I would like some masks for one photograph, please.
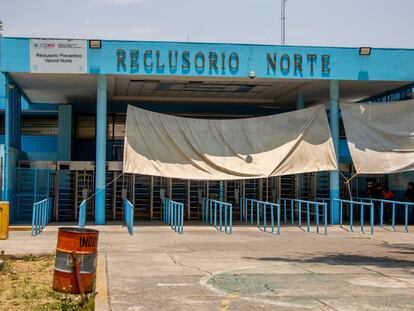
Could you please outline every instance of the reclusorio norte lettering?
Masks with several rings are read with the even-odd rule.
[[[117,68],[117,72],[128,72],[132,73],[147,72],[156,72],[163,73],[167,72],[176,73],[178,69],[183,73],[188,73],[193,70],[200,74],[205,73],[206,69],[211,74],[237,74],[241,62],[239,54],[235,52],[198,51],[194,52],[187,50],[182,51],[174,50],[169,50],[166,52],[159,50],[146,49],[142,50],[136,49],[127,50],[120,48],[116,50]],[[318,73],[325,75],[329,75],[331,71],[331,59],[330,55],[326,55],[289,53],[264,53],[266,67],[265,69],[268,76],[285,75],[291,73],[296,75],[301,74],[305,71],[311,75]]]

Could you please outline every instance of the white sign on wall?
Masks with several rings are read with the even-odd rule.
[[[30,72],[35,73],[87,73],[87,40],[76,40],[56,39],[52,40],[48,39],[30,39]]]

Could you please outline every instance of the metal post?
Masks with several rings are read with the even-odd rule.
[[[317,234],[319,234],[319,204],[315,204],[315,210],[316,214],[315,212],[316,215],[315,216],[317,228]]]
[[[353,232],[353,203],[351,203],[350,206],[350,231]]]
[[[278,229],[277,232],[279,236],[280,234],[280,205],[277,205],[277,225]]]
[[[183,229],[184,217],[184,205],[182,205],[181,221],[181,234],[183,233]]]
[[[384,203],[385,202],[381,201],[380,212],[380,226],[382,229],[383,225],[383,217],[384,207]]]
[[[392,203],[392,228],[394,232],[396,231],[395,228],[395,203]]]
[[[408,233],[408,204],[405,204],[405,232]]]
[[[361,210],[360,219],[361,233],[364,233],[364,206],[366,205],[362,204],[361,205]]]
[[[285,45],[286,40],[285,27],[285,22],[286,18],[285,11],[285,4],[286,0],[281,0],[281,45]]]
[[[169,204],[170,216],[170,221],[169,223],[171,228],[173,228],[174,216],[173,204],[170,200]]]
[[[240,223],[242,223],[242,219],[243,217],[242,212],[244,204],[244,198],[240,198],[239,207],[239,211]]]
[[[209,224],[207,223],[209,223],[209,199],[207,198],[205,198],[205,223]]]
[[[249,201],[246,199],[245,198],[245,203],[243,207],[244,209],[244,216],[245,222],[247,225],[248,221],[248,216],[247,216],[249,208]]]
[[[269,207],[271,207],[271,222],[272,230],[272,234],[274,234],[274,204],[273,204]],[[280,204],[277,205],[280,206]]]
[[[177,203],[174,203],[173,207],[174,209],[174,231],[177,231],[178,219],[178,207]]]
[[[34,201],[36,204],[37,200],[37,170],[35,167],[34,172]]]
[[[232,206],[230,203],[230,220],[229,218],[230,226],[229,224],[230,228],[230,234],[232,234],[232,223],[233,225],[232,216]]]
[[[225,210],[225,220],[224,218],[225,226],[225,233],[226,233],[228,232],[227,227],[228,222],[227,221],[227,206],[228,208],[227,204],[224,208]]]
[[[203,224],[204,222],[204,198],[202,198],[202,204],[201,208],[202,210],[201,212],[202,216],[202,220],[201,218]]]
[[[214,201],[214,226],[217,227],[217,203],[218,202]]]
[[[223,215],[222,211],[223,205],[224,204],[220,203],[219,211],[220,215],[220,231],[222,231],[222,213]]]
[[[179,228],[181,215],[180,212],[181,214],[181,206],[178,204],[175,205],[175,206],[177,218],[176,217],[175,231],[178,232],[179,232]]]
[[[97,80],[97,109],[96,132],[96,184],[95,207],[95,224],[100,225],[105,224],[105,197],[106,191],[105,187],[106,171],[106,149],[107,115],[107,80],[105,75],[98,75]]]
[[[212,208],[213,203],[210,199],[209,204],[210,220],[210,225],[212,225],[213,221],[213,206]]]
[[[253,222],[253,207],[254,203],[255,202],[251,201],[250,212],[251,212],[250,219],[250,223],[252,226]]]
[[[33,207],[32,222],[32,236],[36,235],[35,234],[35,230],[36,218],[36,209],[34,204]]]
[[[330,80],[330,125],[332,138],[335,151],[338,160],[339,134],[339,81],[335,80]],[[330,188],[331,210],[331,224],[338,224],[339,216],[338,201],[334,201],[333,199],[339,199],[339,170],[330,171]]]
[[[170,219],[170,214],[168,200],[166,199],[164,199],[165,203],[164,209],[165,209],[166,217],[165,221],[167,225],[168,224]]]
[[[371,231],[371,235],[373,235],[374,227],[374,205],[375,204],[371,203],[370,208],[370,221]]]

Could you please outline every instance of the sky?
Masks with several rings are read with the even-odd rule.
[[[281,0],[88,0],[0,0],[0,17],[4,25],[3,36],[108,39],[215,42],[273,44],[280,44],[280,22]],[[286,45],[332,46],[346,46],[357,47],[361,46],[414,48],[414,0],[286,0]]]

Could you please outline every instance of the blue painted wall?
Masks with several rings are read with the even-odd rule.
[[[352,163],[352,159],[350,153],[348,145],[347,140],[339,140],[339,145],[338,143],[339,151],[338,149],[339,158],[339,162],[342,163]]]
[[[29,39],[21,38],[4,38],[3,36],[1,44],[1,65],[2,71],[7,72],[22,72],[29,71],[30,62],[29,55]]]
[[[206,76],[246,77],[250,70],[254,70],[257,77],[263,78],[316,79],[359,80],[414,81],[414,66],[410,66],[414,57],[414,49],[387,49],[373,48],[370,56],[359,56],[359,48],[321,47],[286,46],[210,43],[151,42],[135,41],[123,41],[103,40],[101,49],[88,49],[88,72],[92,74],[127,74],[152,75]],[[2,59],[0,71],[19,72],[29,72],[29,38],[2,38]],[[239,62],[238,70],[229,70],[229,58],[232,53],[237,53]],[[218,69],[209,69],[210,51],[217,54]],[[268,52],[272,57],[276,53],[276,73],[269,69],[267,58]],[[204,70],[198,70],[194,67],[196,54],[200,56],[196,60],[201,64],[201,52],[204,56],[205,60]],[[175,52],[177,51],[178,58],[176,70],[169,67],[169,53],[171,49],[173,62],[175,65]],[[295,53],[302,56],[302,71],[295,69]],[[118,66],[117,55],[124,53],[126,67]],[[187,53],[190,63],[189,69],[183,69],[182,65],[187,62],[183,59],[182,54]],[[139,66],[134,68],[131,64],[131,54],[133,50]],[[311,72],[311,61],[307,55],[315,55],[314,72]],[[153,51],[147,54],[147,64],[152,63],[152,67],[144,66],[144,57],[145,51]],[[323,57],[329,56],[329,65],[322,66]],[[225,53],[224,70],[221,69],[222,63],[222,53]],[[290,69],[283,71],[280,67],[288,67],[288,57],[290,62]],[[159,65],[157,69],[157,59]]]
[[[28,136],[24,135],[26,136],[22,136],[21,147],[23,152],[27,154],[23,157],[29,160],[57,160],[58,144],[58,136]],[[4,135],[0,135],[0,145],[4,143]]]

